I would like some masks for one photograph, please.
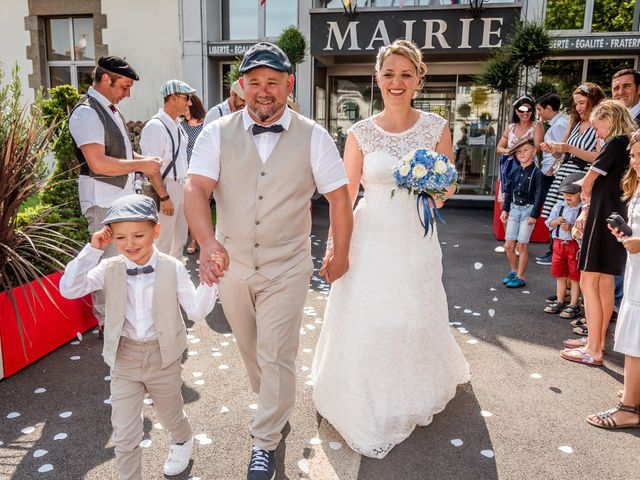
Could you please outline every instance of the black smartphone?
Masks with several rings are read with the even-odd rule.
[[[616,212],[612,212],[612,213],[606,220],[607,224],[621,232],[627,237],[631,237],[633,234],[632,230],[622,217]]]

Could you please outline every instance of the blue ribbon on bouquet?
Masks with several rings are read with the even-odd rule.
[[[424,192],[417,195],[417,201],[416,205],[419,219],[421,224],[424,229],[424,236],[425,238],[431,226],[431,234],[433,234],[433,227],[436,217],[444,224],[446,224],[439,211],[432,196]],[[429,199],[433,200],[433,213],[429,204]],[[422,202],[422,213],[420,206]]]

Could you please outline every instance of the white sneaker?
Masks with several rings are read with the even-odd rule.
[[[170,451],[164,466],[164,474],[168,476],[172,476],[180,474],[188,467],[193,446],[193,437],[182,445],[171,444]]]

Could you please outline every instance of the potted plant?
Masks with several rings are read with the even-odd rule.
[[[64,179],[55,175],[48,179],[44,160],[54,140],[59,140],[64,123],[56,116],[46,116],[43,107],[45,101],[39,91],[31,108],[22,105],[21,88],[17,66],[13,68],[10,81],[4,86],[4,77],[0,71],[0,219],[0,341],[2,352],[2,376],[7,376],[50,351],[91,326],[90,306],[84,301],[68,301],[60,297],[57,286],[65,262],[75,254],[79,243],[78,228],[67,215],[68,202],[57,198],[55,206],[40,202],[46,188],[64,184]],[[78,319],[73,318],[77,312],[81,312]]]

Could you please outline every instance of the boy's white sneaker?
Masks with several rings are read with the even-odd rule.
[[[170,448],[170,452],[164,465],[164,474],[168,476],[173,476],[181,473],[188,467],[194,442],[192,438],[182,445],[172,444]]]

